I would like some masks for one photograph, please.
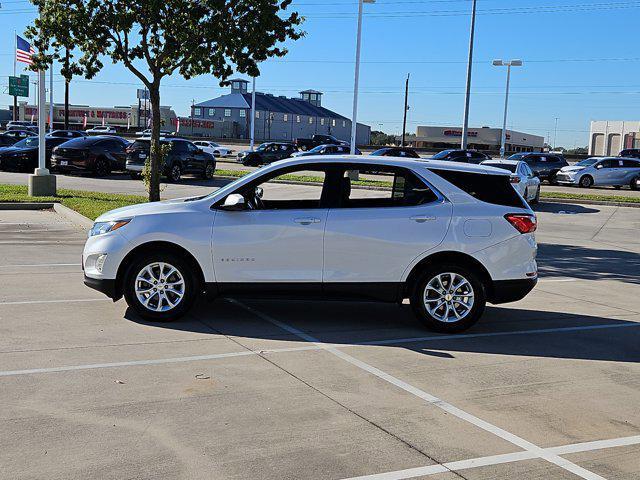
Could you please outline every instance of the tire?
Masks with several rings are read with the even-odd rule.
[[[172,182],[176,183],[180,181],[181,176],[182,172],[180,165],[178,163],[174,163],[171,167],[168,174],[168,179]]]
[[[582,188],[590,188],[593,184],[594,183],[593,178],[589,175],[585,175],[579,179],[579,186]]]
[[[526,203],[528,204],[529,202],[528,198],[529,194],[528,192],[528,188],[526,188],[523,196]]]
[[[98,158],[94,166],[94,171],[95,175],[100,176],[100,177],[109,175],[111,171],[109,164],[107,160],[102,158]]]
[[[154,321],[170,321],[178,319],[186,313],[192,306],[199,290],[198,282],[193,274],[193,267],[183,258],[170,252],[157,251],[143,254],[135,258],[124,277],[123,291],[127,304],[143,318]],[[171,290],[164,288],[169,280],[174,284]],[[164,277],[160,275],[161,268],[163,269]],[[142,302],[147,301],[148,307]],[[137,280],[142,277],[146,280]],[[171,273],[174,268],[176,273]],[[170,304],[175,304],[171,308]]]
[[[630,185],[629,185],[631,190],[639,190],[640,188],[640,176],[631,180]]]
[[[413,311],[419,321],[431,330],[446,333],[455,333],[464,331],[474,325],[480,318],[484,311],[486,303],[485,287],[479,275],[472,270],[454,263],[447,263],[428,267],[417,280],[410,300]],[[450,291],[445,298],[432,287],[440,285],[446,289],[454,282],[459,283],[464,280],[465,284],[452,293],[459,293],[454,297]],[[445,304],[438,307],[439,299],[445,300]],[[472,293],[472,297],[464,296],[468,293]],[[461,302],[452,301],[457,297]],[[426,302],[425,298],[431,300]],[[429,310],[426,305],[430,305]]]
[[[215,170],[215,164],[211,162],[208,162],[205,166],[205,168],[202,174],[202,177],[207,180],[211,180],[214,176]]]
[[[141,178],[141,177],[140,173],[136,172],[129,172],[130,178],[134,180],[137,180]]]
[[[547,179],[548,183],[551,185],[556,185],[558,184],[557,179],[556,177],[558,172],[554,172],[550,173]]]
[[[539,203],[540,197],[540,187],[538,187],[535,198],[530,202],[530,205],[536,205]]]

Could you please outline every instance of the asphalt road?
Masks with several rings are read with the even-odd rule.
[[[108,177],[96,178],[86,175],[57,175],[57,187],[64,188],[95,191],[111,193],[118,193],[146,195],[145,187],[141,180],[133,180],[126,174],[113,174]],[[164,199],[204,195],[229,182],[218,177],[208,181],[192,176],[184,176],[179,184],[162,184],[163,189],[161,194]],[[618,190],[610,187],[583,189],[573,187],[551,186],[544,183],[542,187],[543,191],[549,191],[575,193],[599,193],[608,195],[640,197],[640,191],[632,191],[626,188]],[[12,184],[27,185],[28,174],[24,173],[0,172],[0,184]],[[217,169],[253,171],[256,167],[246,167],[233,161],[218,161]],[[389,179],[382,176],[368,175],[363,178],[384,180]]]
[[[640,302],[637,295],[640,284],[640,209],[542,204],[539,209],[540,283],[525,300],[506,306],[490,307],[478,325],[464,335],[444,336],[425,331],[415,321],[407,306],[338,302],[272,301],[220,299],[202,303],[183,321],[161,324],[141,321],[122,302],[114,303],[83,286],[79,258],[86,235],[51,212],[0,211],[0,477],[4,479],[354,479],[591,479],[628,480],[640,478]]]

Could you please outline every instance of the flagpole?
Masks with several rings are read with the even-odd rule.
[[[50,97],[49,116],[49,130],[50,134],[53,130],[54,118],[53,91],[53,71],[54,65],[52,61],[51,65],[50,76],[50,92],[49,99]]]
[[[14,53],[14,65],[13,72],[14,78],[17,74],[17,32],[18,31],[14,30],[14,46],[15,44]],[[17,97],[15,94],[13,97],[13,119],[14,121],[18,120],[17,115]]]

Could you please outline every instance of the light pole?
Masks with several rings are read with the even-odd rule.
[[[470,96],[472,70],[475,25],[476,9],[476,0],[473,0],[472,7],[470,31],[470,35],[468,59],[466,83],[466,87],[465,102],[463,120],[463,126],[461,144],[461,150],[467,150],[468,124]]]
[[[502,132],[501,136],[501,140],[500,157],[504,159],[506,150],[506,137],[507,119],[508,103],[510,80],[510,72],[512,67],[522,66],[523,64],[522,60],[512,60],[508,61],[498,60],[494,60],[493,63],[494,66],[507,66],[506,92],[505,97],[504,112]]]
[[[251,107],[250,130],[250,151],[254,151],[255,141],[255,119],[256,87],[256,80],[253,76],[252,86]]]
[[[358,0],[358,7],[357,33],[356,42],[356,52],[355,65],[354,84],[353,107],[352,122],[351,137],[350,154],[355,156],[356,143],[357,121],[358,93],[360,60],[361,38],[363,7],[363,3],[375,3],[375,0]]]
[[[558,117],[555,117],[555,122],[554,135],[554,139],[553,148],[555,152],[557,146],[557,144],[556,146],[557,138],[558,119]]]

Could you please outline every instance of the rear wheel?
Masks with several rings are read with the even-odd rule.
[[[98,158],[100,159],[97,159],[94,167],[94,171],[97,176],[105,176],[109,174],[110,172],[110,168],[109,164],[107,160],[103,158]]]
[[[136,180],[141,178],[141,174],[140,173],[131,171],[129,174],[131,179],[132,179]]]
[[[630,185],[630,189],[633,190],[639,190],[640,188],[640,176],[637,177],[631,180]]]
[[[171,182],[179,182],[181,177],[182,170],[179,164],[175,163],[170,169],[168,177]]]
[[[209,162],[210,163],[207,163],[202,174],[204,179],[208,179],[209,180],[213,178],[214,176],[215,170],[215,166],[213,163]]]
[[[557,179],[557,172],[553,172],[549,174],[548,179],[549,184],[553,185],[557,185],[558,184]]]
[[[169,252],[153,252],[139,256],[129,268],[124,278],[124,295],[128,305],[144,318],[156,321],[169,321],[174,320],[185,314],[190,308],[195,300],[198,289],[198,283],[192,272],[192,267],[182,258]]]
[[[416,283],[411,299],[411,304],[417,318],[430,329],[435,331],[452,333],[464,331],[476,323],[484,312],[486,301],[485,289],[480,277],[475,272],[457,264],[444,264],[428,268],[420,277]]]
[[[593,178],[589,175],[585,175],[579,179],[579,186],[583,188],[590,188],[593,184],[594,183]]]
[[[536,196],[535,197],[530,203],[532,205],[538,204],[540,199],[540,188],[539,186],[536,192]]]

